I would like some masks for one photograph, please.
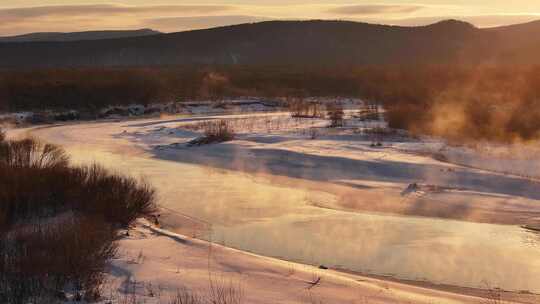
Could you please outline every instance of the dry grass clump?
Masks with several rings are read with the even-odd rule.
[[[212,273],[209,273],[209,280],[207,288],[199,291],[192,290],[185,287],[180,287],[172,294],[163,290],[159,284],[155,287],[152,283],[133,281],[126,282],[124,291],[120,292],[114,291],[107,300],[106,302],[125,304],[132,304],[145,303],[148,298],[152,299],[151,303],[164,304],[241,304],[245,303],[245,294],[243,288],[239,283],[222,278],[218,279],[214,278]]]
[[[178,290],[177,291],[170,299],[167,304],[200,304],[204,303],[202,297],[192,292],[187,289],[183,288]]]
[[[57,146],[44,144],[32,139],[16,141],[0,141],[0,302],[9,304],[53,302],[64,298],[67,290],[73,292],[76,298],[95,299],[98,295],[106,263],[113,257],[116,251],[115,241],[118,229],[132,224],[137,218],[151,215],[155,210],[154,190],[146,184],[125,176],[114,174],[96,165],[85,167],[71,167],[64,151]]]
[[[219,143],[233,140],[235,138],[236,134],[232,126],[229,121],[225,120],[220,120],[216,121],[212,121],[204,122],[202,126],[204,131],[204,136],[194,139],[187,145],[192,146],[198,146],[215,143]]]
[[[207,303],[212,304],[242,304],[244,301],[244,291],[242,287],[239,283],[224,279],[225,278],[217,279],[210,275],[209,280],[209,290],[207,296]]]

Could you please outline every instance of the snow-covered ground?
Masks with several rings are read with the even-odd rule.
[[[169,232],[142,221],[128,236],[120,241],[121,252],[118,259],[114,260],[108,280],[108,286],[104,291],[104,303],[111,301],[115,303],[171,303],[169,299],[174,299],[178,291],[188,291],[211,301],[214,290],[232,290],[234,300],[225,303],[399,303],[487,303],[486,296],[494,299],[499,296],[511,303],[533,303],[535,296],[528,294],[513,294],[495,291],[494,293],[470,289],[454,289],[448,286],[427,286],[408,284],[377,278],[356,275],[259,256]]]
[[[412,138],[403,132],[387,130],[383,121],[364,121],[355,117],[355,111],[347,111],[345,128],[327,128],[328,121],[324,119],[291,118],[288,113],[270,113],[203,116],[176,116],[135,121],[97,122],[11,132],[13,136],[26,132],[66,147],[76,162],[97,161],[117,170],[147,178],[158,190],[163,211],[161,219],[164,228],[231,247],[312,265],[324,264],[329,267],[419,281],[473,287],[493,286],[517,291],[524,290],[540,292],[540,236],[522,229],[521,225],[534,224],[540,217],[540,185],[529,170],[540,163],[533,153],[535,145],[531,144],[520,154],[492,155],[475,149],[450,146],[439,140]],[[307,303],[305,283],[323,271],[323,283],[332,278],[328,286],[322,284],[315,289],[322,302],[334,303],[376,303],[469,303],[478,300],[449,293],[370,279],[296,264],[298,277],[279,275],[290,272],[290,263],[260,257],[217,246],[222,254],[213,256],[214,272],[228,276],[233,272],[238,274],[251,303]],[[121,240],[121,247],[131,253],[115,262],[119,281],[129,274],[134,280],[166,286],[168,291],[185,284],[190,288],[201,289],[208,283],[208,246],[202,241],[177,242],[184,236],[163,236],[144,227],[138,227],[139,236]],[[202,134],[204,123],[225,118],[238,134],[234,141],[198,147],[188,147],[187,143]],[[147,257],[145,264],[127,262],[140,251]],[[505,170],[503,163],[515,161],[530,164]],[[176,268],[187,268],[180,280],[172,283],[177,276]],[[512,297],[533,297],[527,294],[511,294]],[[470,290],[444,287],[462,293]]]

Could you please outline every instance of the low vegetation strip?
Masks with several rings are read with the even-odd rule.
[[[29,139],[15,141],[0,141],[0,302],[8,304],[31,303],[53,303],[64,300],[70,293],[73,299],[97,300],[107,263],[116,253],[116,241],[120,229],[130,226],[137,218],[152,216],[156,208],[154,190],[146,184],[129,177],[114,174],[97,165],[78,167],[70,165],[68,157],[61,148]]]

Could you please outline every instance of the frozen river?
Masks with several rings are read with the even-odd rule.
[[[503,225],[430,217],[408,216],[376,212],[354,212],[341,208],[328,208],[340,199],[331,188],[336,186],[322,180],[310,180],[306,185],[297,177],[275,176],[268,172],[252,173],[219,168],[211,164],[187,162],[167,155],[163,157],[150,152],[148,140],[137,140],[121,136],[126,129],[127,122],[105,122],[71,125],[33,130],[32,134],[47,141],[64,146],[76,163],[97,162],[117,171],[145,178],[158,190],[159,202],[165,209],[161,221],[168,228],[243,250],[288,260],[379,275],[391,275],[399,278],[470,287],[499,287],[507,290],[540,292],[540,236],[514,225]],[[360,188],[355,198],[361,201],[363,193]]]

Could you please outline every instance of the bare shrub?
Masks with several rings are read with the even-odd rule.
[[[0,163],[3,163],[8,166],[19,168],[56,168],[67,167],[69,162],[69,158],[63,149],[51,144],[46,144],[34,139],[22,139],[24,140],[8,141],[4,141],[0,142]]]
[[[0,207],[0,230],[4,226],[9,226],[18,220],[36,218],[53,215],[61,212],[74,211],[101,217],[109,223],[124,227],[131,225],[139,217],[149,217],[156,211],[155,198],[155,191],[147,184],[125,176],[113,174],[96,165],[87,167],[71,168],[67,167],[55,168],[19,168],[0,165],[0,199],[3,203]]]
[[[79,202],[76,207],[76,209],[86,213],[96,214],[104,217],[107,222],[121,224],[124,228],[130,225],[138,218],[151,216],[156,212],[155,195],[155,190],[148,184],[143,181],[138,181],[130,177],[112,173],[102,167],[95,165],[74,169],[74,174],[80,181],[75,199]]]
[[[54,298],[61,300],[63,296],[62,290],[70,288],[80,296],[90,300],[96,299],[99,294],[99,287],[102,281],[107,261],[116,255],[116,247],[114,240],[116,236],[113,229],[101,220],[86,217],[67,216],[40,223],[32,223],[19,225],[3,235],[0,247],[0,302],[12,304],[25,303],[31,299]]]
[[[330,127],[342,127],[344,124],[344,113],[342,105],[338,103],[332,103],[327,105],[327,111],[328,117],[330,120]]]
[[[30,220],[34,218],[49,217],[55,214],[68,211],[75,202],[71,199],[76,191],[76,181],[70,176],[70,168],[46,168],[12,167],[8,166],[0,162],[0,202],[0,230],[7,229],[18,221],[25,220]]]
[[[236,135],[234,130],[232,126],[229,121],[225,120],[220,120],[216,121],[208,121],[203,124],[204,136],[199,138],[195,139],[188,144],[190,146],[198,146],[207,144],[218,143],[229,141],[234,139]]]
[[[60,148],[30,140],[0,142],[0,303],[15,304],[32,302],[43,303],[52,303],[65,296],[63,292],[67,288],[76,292],[77,298],[96,299],[99,295],[99,287],[102,281],[104,267],[116,252],[115,240],[118,228],[129,226],[139,217],[150,216],[155,212],[155,192],[148,184],[125,176],[114,174],[99,166],[71,167],[64,151]]]

